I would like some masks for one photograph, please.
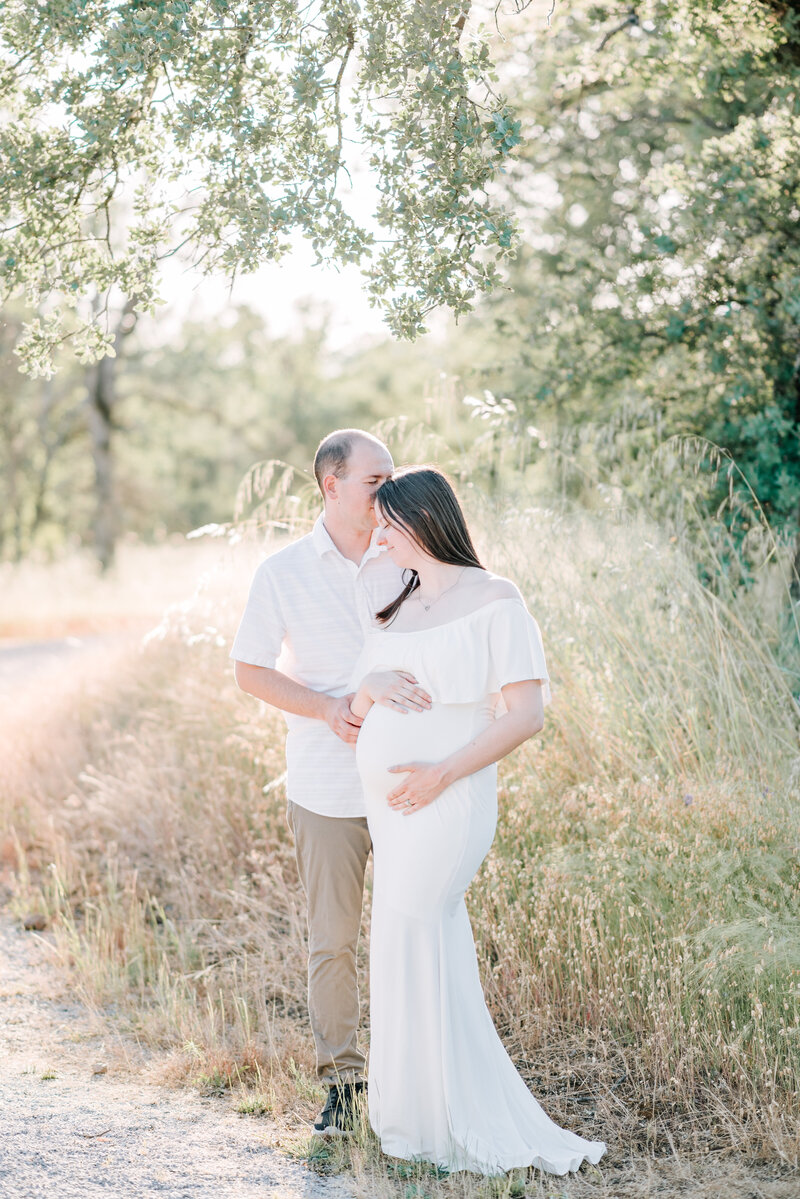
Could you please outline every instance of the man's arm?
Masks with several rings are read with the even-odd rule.
[[[238,686],[244,691],[281,710],[310,718],[324,720],[336,735],[350,744],[356,741],[362,718],[354,715],[350,709],[350,696],[334,697],[308,688],[275,669],[235,661],[235,678]]]

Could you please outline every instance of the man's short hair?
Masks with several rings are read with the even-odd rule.
[[[336,430],[326,436],[320,443],[315,455],[313,468],[318,485],[323,492],[323,480],[326,475],[333,474],[339,479],[346,474],[348,461],[354,445],[357,441],[367,441],[385,449],[384,443],[371,434],[361,430],[351,428]]]

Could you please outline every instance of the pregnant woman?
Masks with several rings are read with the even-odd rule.
[[[376,494],[376,514],[386,552],[411,574],[400,597],[377,615],[356,668],[353,712],[365,717],[356,747],[374,850],[374,888],[371,945],[371,1043],[369,1073],[369,1119],[387,1155],[432,1162],[444,1169],[492,1174],[532,1165],[557,1175],[578,1169],[584,1159],[597,1163],[606,1149],[602,1142],[588,1142],[551,1121],[528,1090],[502,1046],[485,1005],[464,894],[493,841],[497,817],[496,762],[543,727],[543,706],[549,698],[546,666],[538,628],[514,584],[481,568],[456,496],[443,474],[431,468],[411,468],[383,484]]]

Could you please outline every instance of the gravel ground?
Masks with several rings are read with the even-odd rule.
[[[147,1199],[301,1199],[351,1199],[352,1192],[341,1180],[321,1178],[271,1147],[259,1123],[237,1115],[224,1100],[208,1099],[143,1083],[136,1078],[130,1051],[93,1025],[89,1012],[64,989],[64,980],[43,937],[24,931],[7,917],[0,917],[0,1196],[4,1199]]]

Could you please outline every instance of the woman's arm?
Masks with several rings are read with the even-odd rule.
[[[454,782],[499,760],[543,728],[544,712],[541,683],[532,679],[507,685],[501,689],[507,711],[467,744],[437,764],[414,762],[392,767],[392,772],[405,773],[407,778],[386,797],[390,806],[409,814],[429,804]]]
[[[375,702],[405,714],[410,709],[414,711],[425,711],[431,707],[431,697],[419,685],[415,677],[409,673],[401,671],[378,671],[366,675],[351,702],[350,707],[355,716],[363,718]]]

